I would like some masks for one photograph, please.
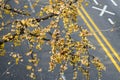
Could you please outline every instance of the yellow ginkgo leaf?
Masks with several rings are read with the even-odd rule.
[[[15,58],[18,56],[16,54],[12,54],[12,57]]]
[[[43,70],[40,68],[36,71],[41,72]]]
[[[12,63],[9,61],[8,64],[9,65]]]
[[[85,2],[85,6],[88,6],[89,4],[89,2]]]
[[[0,50],[0,56],[4,56],[6,52],[5,50],[1,49]]]
[[[31,49],[30,51],[26,53],[26,57],[27,56],[31,55],[33,51]]]
[[[40,10],[39,16],[43,16],[43,12],[41,11]]]
[[[13,1],[17,4],[19,4],[19,0],[15,0]]]
[[[53,4],[53,0],[49,0],[49,3],[52,4]]]
[[[32,72],[29,76],[31,77],[29,78],[36,79],[36,75]]]
[[[24,8],[27,9],[28,7],[28,5],[24,5]]]
[[[28,65],[26,67],[27,70],[31,70],[32,68],[32,66]]]
[[[5,15],[6,14],[10,14],[10,11],[8,10],[4,10]]]
[[[3,21],[1,24],[1,26],[4,26],[5,25]]]
[[[0,46],[0,49],[3,49],[5,45],[3,42]]]
[[[0,10],[0,18],[3,18],[2,13]]]
[[[15,60],[15,63],[18,64],[20,59],[18,56]]]

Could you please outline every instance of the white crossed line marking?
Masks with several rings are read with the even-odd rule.
[[[99,7],[92,6],[92,8],[98,10],[102,12],[99,14],[99,16],[103,16],[104,13],[109,13],[107,14],[115,15],[115,13],[108,11],[107,10],[107,5],[106,5],[102,8],[104,9],[97,8]]]
[[[110,1],[112,2],[114,6],[118,6],[118,4],[113,0]],[[99,4],[97,0],[93,0],[96,5],[100,5]]]

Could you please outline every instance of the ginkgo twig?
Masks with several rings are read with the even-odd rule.
[[[8,70],[15,66],[15,63],[14,63],[6,69],[2,74],[0,77],[0,78],[5,75]]]
[[[16,35],[17,36],[19,34],[15,34],[11,35],[14,36],[9,38],[8,37],[9,41],[7,40],[0,40],[0,45],[4,43],[8,42],[14,39]],[[21,29],[19,36],[25,33],[22,32],[25,32]],[[30,33],[29,35],[36,37],[39,35],[32,34]],[[50,39],[44,38],[42,39],[45,41],[50,41]]]
[[[0,5],[0,8],[13,12],[18,14],[30,16],[31,15],[27,12],[25,12],[21,10],[19,10],[15,8],[14,9],[9,7],[9,9],[6,5],[6,3],[4,6]]]
[[[40,21],[46,20],[52,17],[57,16],[59,15],[57,14],[51,13],[49,14],[48,14],[39,18],[36,18],[37,23],[38,22],[42,22]]]

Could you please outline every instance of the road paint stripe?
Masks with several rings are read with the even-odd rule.
[[[96,1],[98,0],[93,0],[96,5],[100,4]]]
[[[61,75],[62,79],[65,80],[66,80],[66,77],[63,75],[65,74]]]
[[[103,49],[112,62],[118,71],[120,72],[120,67],[119,66],[114,59],[108,50],[104,45],[100,39],[91,26],[88,22],[87,20],[79,9],[78,8],[78,13],[88,27],[93,34],[94,32],[94,36]]]
[[[110,49],[112,51],[115,56],[119,61],[120,63],[120,56],[118,54],[114,49],[110,43],[102,33],[95,23],[94,22],[87,12],[82,5],[81,8],[84,13],[89,20],[92,24],[93,26],[97,31],[101,37],[105,42]]]
[[[97,10],[102,11],[104,9],[97,8],[99,7],[92,6],[92,8]],[[115,13],[108,11],[103,11],[105,12],[112,15],[115,15]],[[100,14],[100,16],[101,16],[101,15]]]
[[[118,6],[116,2],[113,0],[110,1],[112,2],[114,6]]]
[[[120,63],[120,57],[116,51],[114,49],[110,43],[102,33],[95,23],[94,22],[87,12],[82,5],[81,8],[84,13],[89,20],[92,24],[93,26],[97,31],[101,37],[110,49],[115,56],[118,60]]]
[[[105,5],[102,10],[100,14],[100,16],[104,16],[103,15],[105,12],[107,8],[107,5]]]
[[[34,9],[30,0],[28,0],[30,6],[33,13],[35,13],[35,9]]]
[[[108,17],[108,20],[112,25],[115,24],[110,17],[109,19]]]
[[[110,15],[115,15],[115,13],[108,11],[104,11],[107,13],[112,14]]]

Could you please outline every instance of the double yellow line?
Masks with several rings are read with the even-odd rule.
[[[78,9],[78,13],[90,30],[94,34],[94,36],[98,42],[101,46],[107,55],[110,59],[118,71],[120,72],[120,67],[114,59],[110,53],[110,51],[105,46],[103,43],[95,32],[94,29],[97,31],[100,37],[103,39],[103,41],[106,43],[106,45],[109,47],[110,50],[111,50],[111,52],[114,54],[117,59],[118,59],[118,61],[120,62],[120,57],[117,52],[113,48],[107,39],[106,38],[102,33],[95,23],[81,4],[81,7],[80,10]],[[94,27],[94,29],[91,27],[90,23],[92,24],[92,26]],[[87,20],[88,19],[90,21],[90,23]],[[88,18],[86,19],[85,16]],[[83,13],[85,13],[83,14]],[[83,12],[83,13],[82,13]],[[85,15],[85,16],[84,16]]]

